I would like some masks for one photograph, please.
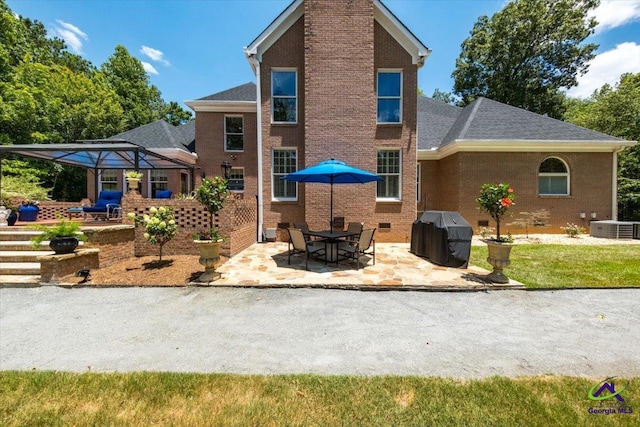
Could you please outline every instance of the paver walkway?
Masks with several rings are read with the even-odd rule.
[[[507,284],[501,285],[488,283],[482,279],[490,272],[479,267],[471,266],[467,269],[441,267],[410,253],[408,243],[376,243],[376,262],[374,266],[372,256],[361,257],[362,262],[367,262],[365,268],[356,269],[355,262],[343,261],[338,264],[325,264],[322,260],[309,260],[309,271],[305,270],[305,254],[292,256],[290,266],[287,254],[288,244],[279,242],[271,243],[255,244],[232,258],[217,270],[222,274],[222,278],[212,283],[216,286],[298,287],[311,287],[374,290],[402,289],[423,290],[465,290],[510,289],[524,288],[523,284],[512,280]]]

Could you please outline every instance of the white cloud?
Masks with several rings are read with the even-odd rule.
[[[157,75],[159,74],[157,70],[153,67],[153,65],[147,62],[141,61],[142,64],[144,69],[146,72],[152,74]]]
[[[141,49],[140,50],[141,53],[156,62],[159,62],[166,66],[170,65],[169,61],[165,60],[163,57],[164,55],[162,51],[149,47],[143,45]]]
[[[622,1],[618,0],[603,0],[600,5],[595,10],[590,13],[590,16],[594,16],[598,22],[598,26],[595,28],[597,33],[606,31],[626,24],[631,22],[640,20],[640,0],[626,0]]]
[[[567,93],[569,96],[583,98],[590,96],[594,91],[606,83],[612,86],[619,82],[620,74],[627,73],[636,73],[640,72],[640,46],[634,42],[626,42],[618,45],[613,49],[602,53],[596,56],[590,63],[589,71],[584,75],[578,78],[578,86],[570,89]]]
[[[65,22],[61,20],[57,20],[58,26],[54,27],[53,32],[58,36],[63,39],[68,46],[75,52],[78,54],[82,53],[83,40],[88,40],[87,34],[82,31],[76,26],[72,24]]]

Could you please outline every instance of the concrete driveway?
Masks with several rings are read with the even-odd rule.
[[[584,290],[539,292],[509,291],[463,293],[399,292],[366,292],[308,289],[150,288],[70,289],[45,287],[26,289],[0,289],[0,370],[131,371],[227,372],[249,374],[308,373],[372,375],[386,374],[463,377],[539,375],[549,373],[602,378],[608,376],[640,376],[640,290]]]

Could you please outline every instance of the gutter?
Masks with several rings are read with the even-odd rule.
[[[622,152],[626,148],[627,147],[623,145],[613,151],[612,162],[612,212],[611,219],[617,222],[618,218],[617,191],[617,174],[618,166],[617,168],[618,158],[618,153]]]
[[[264,210],[263,193],[263,149],[261,109],[261,74],[260,63],[256,58],[256,54],[247,54],[247,58],[255,71],[256,79],[256,109],[257,131],[257,165],[258,169],[257,174],[257,199],[258,209],[257,240],[259,243],[263,242],[263,214]]]

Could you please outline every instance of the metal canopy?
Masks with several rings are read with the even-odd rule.
[[[196,165],[167,157],[126,141],[118,141],[108,143],[104,141],[67,144],[45,144],[11,145],[0,146],[0,157],[3,157],[5,153],[9,153],[93,169],[191,169],[198,168]]]

